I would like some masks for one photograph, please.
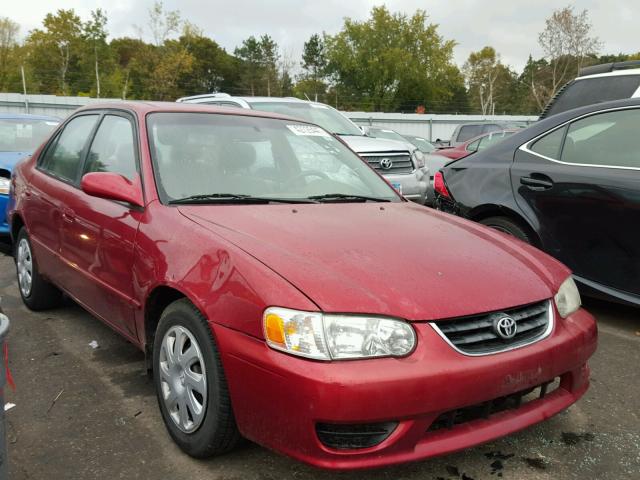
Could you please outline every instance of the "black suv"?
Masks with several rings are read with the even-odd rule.
[[[640,97],[640,61],[628,61],[590,66],[581,69],[578,77],[572,80],[559,89],[540,115],[541,119],[572,109],[601,102]]]

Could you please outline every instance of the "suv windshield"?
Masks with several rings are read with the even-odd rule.
[[[197,203],[246,203],[269,200],[276,202],[363,201],[401,201],[391,187],[341,142],[319,127],[292,121],[247,116],[200,113],[152,113],[147,118],[150,144],[157,186],[163,202]]]
[[[377,128],[368,128],[368,135],[375,138],[379,138],[399,141],[405,143],[408,141],[398,133],[392,130]]]
[[[38,148],[41,144],[57,126],[59,122],[52,120],[32,119],[24,118],[12,119],[0,118],[0,151],[5,152],[32,152]]]
[[[251,107],[257,110],[270,112],[297,118],[320,126],[333,134],[355,136],[361,136],[364,134],[355,125],[336,110],[326,105],[316,103],[296,102],[250,102]]]
[[[406,139],[415,146],[423,153],[431,153],[435,151],[436,147],[431,143],[425,139],[420,137],[407,136]]]

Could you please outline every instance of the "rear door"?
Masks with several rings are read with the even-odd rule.
[[[640,108],[628,108],[593,113],[561,126],[535,139],[517,150],[511,172],[512,186],[518,203],[533,224],[538,226],[544,249],[569,266],[577,276],[622,291],[640,295],[640,145],[638,138],[640,131]]]
[[[24,206],[26,213],[27,225],[40,272],[64,288],[63,279],[67,266],[60,262],[60,250],[61,234],[65,220],[65,211],[69,193],[74,189],[73,185],[77,180],[81,163],[88,141],[99,116],[95,114],[82,114],[71,119],[49,144],[37,161],[36,169],[31,177],[26,191],[27,199]]]

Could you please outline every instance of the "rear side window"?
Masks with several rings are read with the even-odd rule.
[[[545,116],[546,117],[571,109],[602,102],[630,98],[640,86],[640,75],[625,75],[623,76],[611,76],[592,78],[587,78],[582,80],[578,80],[569,85],[552,104]]]
[[[127,118],[114,115],[105,115],[98,129],[88,155],[84,173],[97,172],[108,172],[120,174],[130,180],[134,179],[137,173],[133,125]]]
[[[460,129],[458,136],[456,140],[458,142],[465,142],[473,138],[482,134],[483,125],[463,125]]]
[[[603,165],[617,167],[627,167],[640,168],[640,147],[637,140],[638,128],[640,124],[640,109],[632,109],[604,113],[595,115],[576,121],[570,125],[562,152],[561,160],[568,163],[592,165]]]
[[[87,142],[99,115],[83,115],[73,119],[64,127],[63,131],[59,134],[55,143],[47,152],[42,164],[42,168],[59,178],[69,181],[74,181],[77,177],[80,164]]]
[[[552,159],[560,159],[560,152],[565,132],[567,127],[563,127],[552,132],[535,142],[530,148],[534,152]]]

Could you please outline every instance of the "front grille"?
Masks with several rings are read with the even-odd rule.
[[[383,441],[394,431],[398,424],[397,422],[382,422],[384,423],[361,424],[336,424],[320,423],[316,424],[316,432],[321,443],[327,447],[334,449],[356,449],[372,447],[378,445]]]
[[[455,319],[431,322],[435,329],[449,343],[460,352],[471,355],[481,355],[495,353],[530,344],[545,338],[550,332],[553,325],[553,315],[550,300],[503,311]],[[500,335],[499,320],[505,317],[509,317],[515,321],[516,328],[514,337],[508,338]]]
[[[373,168],[383,174],[404,174],[413,172],[414,169],[409,152],[383,152],[379,153],[375,153],[369,153],[360,155],[368,162],[368,164]]]
[[[505,396],[501,397],[478,404],[457,409],[446,412],[437,417],[435,421],[434,420],[426,432],[431,432],[443,429],[452,429],[459,425],[476,420],[483,419],[489,419],[491,416],[504,411],[518,409],[523,405],[532,401],[543,398],[548,394],[558,389],[560,385],[560,377],[557,377],[549,382]]]

